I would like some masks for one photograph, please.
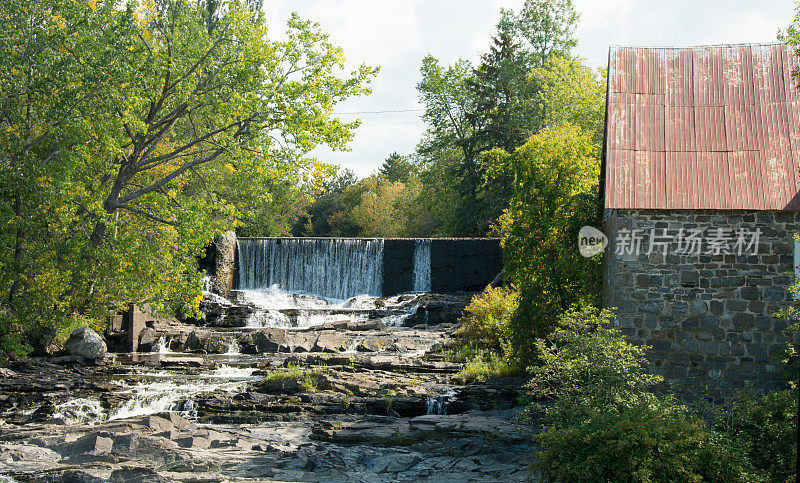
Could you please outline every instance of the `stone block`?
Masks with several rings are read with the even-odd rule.
[[[705,329],[713,328],[719,326],[719,318],[715,316],[706,315],[699,318],[699,322],[700,328]]]
[[[725,305],[727,310],[733,312],[743,312],[748,308],[749,304],[747,301],[741,300],[731,299],[733,300],[726,300]]]
[[[663,340],[651,340],[646,343],[651,346],[652,350],[658,352],[666,352],[671,350],[671,342]]]
[[[740,290],[740,295],[742,299],[747,300],[759,300],[760,296],[758,287],[742,287]]]
[[[207,449],[212,445],[208,438],[197,436],[189,436],[191,437],[179,438],[174,441],[181,447],[193,449]]]
[[[788,299],[788,290],[785,288],[776,286],[767,287],[764,291],[763,298],[764,301],[784,301]]]

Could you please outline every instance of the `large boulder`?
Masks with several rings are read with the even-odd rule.
[[[192,352],[212,354],[221,354],[227,352],[228,346],[225,337],[219,334],[203,330],[195,330],[188,335],[184,345],[184,349]]]
[[[89,327],[82,327],[72,332],[68,340],[65,342],[64,347],[70,354],[84,357],[88,359],[100,359],[107,353],[107,347],[104,339]]]
[[[287,334],[287,330],[280,328],[264,328],[244,334],[238,338],[238,343],[240,347],[240,351],[245,354],[260,354],[267,353],[290,352],[286,342]]]
[[[154,329],[150,327],[145,327],[140,333],[139,337],[138,350],[140,352],[148,352],[152,351],[153,347],[157,341],[159,337],[159,333]]]
[[[346,339],[342,336],[333,331],[321,331],[315,342],[315,344],[311,351],[315,352],[336,353],[344,350],[345,348]]]
[[[234,284],[236,245],[236,235],[234,231],[230,230],[215,237],[214,244],[216,252],[216,259],[214,276],[212,280],[212,288],[213,292],[223,297],[227,298]]]

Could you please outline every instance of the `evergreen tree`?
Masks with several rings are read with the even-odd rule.
[[[385,160],[379,170],[379,173],[383,178],[391,183],[398,181],[405,183],[408,181],[410,175],[413,170],[413,166],[409,160],[393,151]]]

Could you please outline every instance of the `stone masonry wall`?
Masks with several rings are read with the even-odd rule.
[[[792,302],[793,296],[789,289],[793,281],[794,253],[793,237],[800,227],[800,215],[796,212],[607,210],[603,231],[609,238],[609,247],[604,254],[604,303],[607,308],[616,307],[617,324],[631,341],[651,346],[649,353],[652,369],[685,393],[723,396],[750,385],[758,389],[767,389],[782,385],[783,378],[773,356],[785,346],[789,338],[782,332],[787,323],[772,315]],[[648,254],[651,229],[656,230],[656,242],[660,234],[675,235],[682,227],[687,234],[689,229],[705,229],[701,254],[679,254],[677,241],[669,245],[664,255],[664,245]],[[640,254],[617,253],[620,232],[627,236],[626,230],[643,230]],[[735,247],[736,230],[742,228],[752,234],[760,229],[759,246],[755,255],[746,250],[737,255]],[[708,242],[719,228],[730,230],[732,254],[712,254]]]

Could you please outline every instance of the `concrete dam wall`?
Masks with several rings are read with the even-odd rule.
[[[407,292],[428,292],[449,293],[461,291],[480,291],[495,278],[502,269],[502,255],[498,239],[436,238],[432,239],[390,238],[239,238],[235,244],[235,254],[215,253],[217,272],[223,260],[236,268],[229,287],[240,289],[263,289],[277,284],[285,291],[309,293],[326,297],[342,299],[358,295],[386,296]]]

